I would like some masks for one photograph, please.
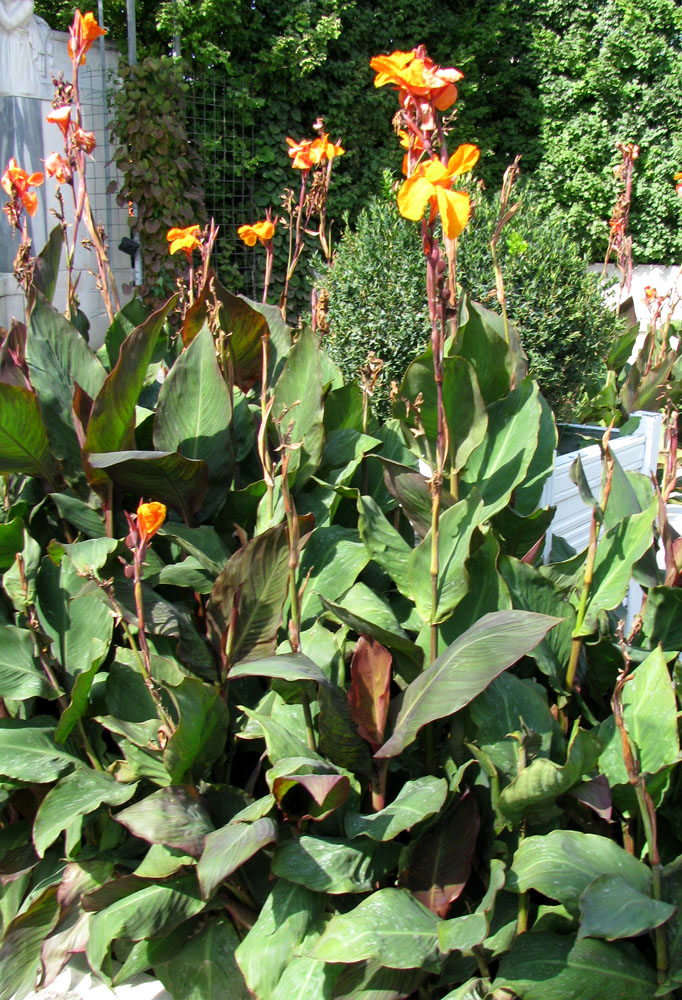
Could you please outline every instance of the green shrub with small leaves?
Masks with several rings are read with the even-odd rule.
[[[529,188],[520,195],[522,205],[503,231],[497,249],[503,272],[510,320],[520,329],[532,372],[559,418],[570,418],[576,398],[603,374],[605,357],[617,329],[617,316],[604,304],[598,276],[587,271],[587,262],[556,209],[543,217]],[[377,406],[386,413],[391,380],[401,380],[410,358],[425,344],[429,334],[428,311],[420,291],[424,264],[418,229],[401,218],[396,207],[385,199],[375,199],[360,217],[356,228],[345,232],[329,275],[330,311],[330,352],[348,378],[356,378],[370,350],[386,362],[377,391]],[[489,244],[498,214],[498,199],[481,197],[473,219],[459,243],[457,280],[472,297],[499,311]]]
[[[346,229],[328,275],[330,334],[325,346],[348,380],[359,378],[360,369],[372,351],[385,362],[375,392],[374,407],[386,416],[390,410],[389,392],[392,380],[400,381],[411,360],[424,349],[430,330],[429,313],[423,290],[423,256],[417,228],[399,215],[394,198],[373,199],[359,216],[355,230]]]

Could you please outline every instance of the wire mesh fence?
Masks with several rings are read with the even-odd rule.
[[[226,285],[255,298],[260,273],[255,249],[246,246],[237,236],[237,226],[255,219],[253,199],[254,183],[248,167],[254,156],[254,128],[245,118],[242,101],[227,79],[215,74],[208,79],[193,79],[188,93],[187,119],[188,135],[203,161],[205,202],[208,214],[220,228],[213,259],[218,275]]]
[[[117,203],[117,183],[119,179],[112,158],[112,148],[109,127],[113,115],[110,107],[109,92],[116,81],[112,70],[104,70],[92,59],[93,66],[84,66],[79,73],[80,96],[86,118],[85,126],[88,131],[94,132],[96,141],[93,166],[88,170],[88,190],[96,221],[104,227],[108,238],[113,266],[118,270],[128,271],[129,258],[119,253],[118,248],[122,239],[130,235],[127,209]],[[126,272],[126,279],[132,276],[132,270],[129,276]]]

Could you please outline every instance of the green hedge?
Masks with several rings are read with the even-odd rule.
[[[535,377],[559,417],[570,417],[575,400],[604,371],[603,360],[617,328],[616,316],[603,305],[598,277],[587,271],[587,263],[557,210],[543,218],[529,191],[524,192],[522,207],[504,230],[498,248],[503,269],[510,318],[518,328]],[[327,280],[330,297],[330,335],[328,349],[347,377],[356,378],[370,350],[386,362],[374,401],[382,413],[388,411],[391,380],[400,381],[409,361],[429,337],[428,311],[424,299],[424,265],[418,226],[401,219],[392,199],[375,199],[360,216],[355,230],[346,230]],[[491,308],[498,309],[489,243],[497,214],[496,198],[483,198],[459,245],[458,278],[466,292]]]

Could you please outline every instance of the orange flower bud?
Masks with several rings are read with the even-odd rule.
[[[141,540],[145,542],[149,541],[156,533],[165,521],[166,517],[167,509],[165,505],[159,502],[140,503],[137,509],[137,524]]]
[[[96,145],[94,133],[83,130],[79,125],[74,131],[73,136],[73,143],[77,148],[81,148],[88,154],[92,152]]]

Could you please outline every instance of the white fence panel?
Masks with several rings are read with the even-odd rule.
[[[556,512],[547,534],[545,546],[545,561],[549,562],[553,536],[561,536],[578,552],[588,546],[592,509],[581,499],[578,488],[570,479],[569,473],[574,460],[580,455],[586,477],[594,495],[598,498],[601,489],[602,467],[601,448],[597,443],[556,457],[554,472],[545,484],[540,507],[555,506]],[[639,411],[634,415],[641,419],[635,434],[620,436],[614,430],[610,443],[611,448],[624,470],[640,472],[648,476],[656,471],[661,438],[662,414]],[[632,580],[628,593],[627,604],[626,631],[630,628],[642,602],[642,589]],[[594,431],[594,437],[603,435],[604,427],[580,428],[576,426],[574,430]]]

